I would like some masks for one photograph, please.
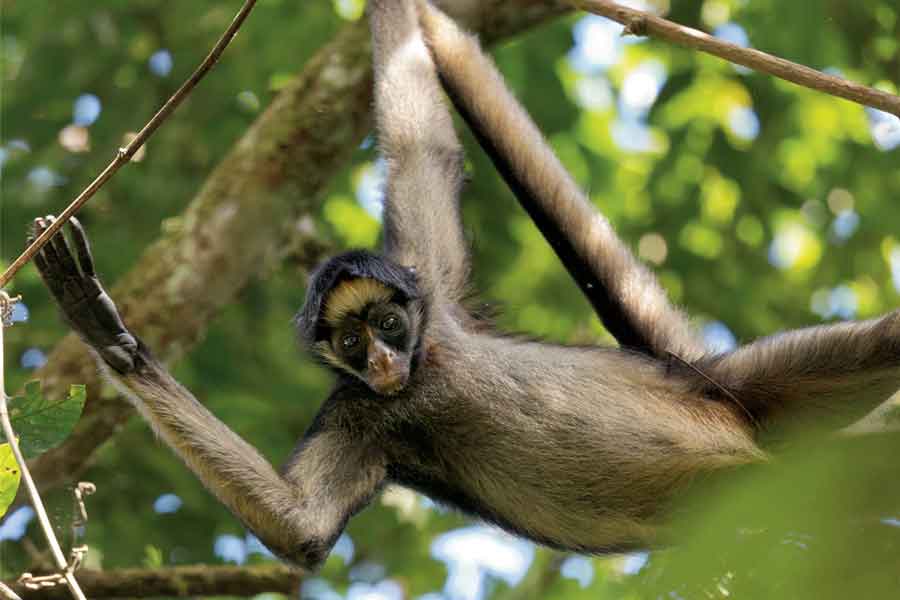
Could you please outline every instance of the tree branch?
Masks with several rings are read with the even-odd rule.
[[[318,261],[322,245],[316,235],[296,225],[316,210],[321,191],[371,130],[372,78],[369,56],[369,32],[364,20],[345,27],[306,64],[302,72],[273,101],[216,168],[180,218],[145,253],[112,292],[128,324],[152,346],[156,354],[167,363],[178,359],[201,339],[209,323],[223,306],[230,304],[251,278],[263,274],[281,260],[290,239],[292,248],[301,247],[301,263],[311,265]],[[87,383],[89,394],[83,415],[69,439],[31,462],[32,473],[42,491],[77,478],[96,449],[132,415],[132,408],[117,396],[100,396],[101,384],[95,365],[75,336],[70,334],[51,352],[47,365],[36,373],[48,395],[62,395],[70,382]],[[564,0],[516,0],[507,2],[474,3],[465,19],[489,41],[505,37],[570,10]]]
[[[78,571],[78,579],[87,596],[92,599],[111,598],[188,597],[199,596],[229,596],[248,597],[263,593],[281,593],[296,598],[298,587],[303,578],[303,573],[279,564],[268,564],[252,566],[184,566],[156,569],[128,569],[105,571],[83,569]],[[29,589],[15,582],[5,582],[11,589],[25,600],[68,600],[68,590],[63,586],[48,587],[36,590]]]
[[[757,71],[769,74],[796,84],[891,113],[900,117],[900,96],[895,95],[859,84],[750,48],[746,48],[724,41],[698,30],[683,26],[651,14],[622,6],[609,0],[570,0],[571,4],[580,9],[609,18],[625,26],[624,34],[647,35],[710,54]]]

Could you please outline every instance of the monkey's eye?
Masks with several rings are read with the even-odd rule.
[[[381,321],[380,328],[384,331],[392,331],[398,328],[399,323],[399,319],[394,315],[389,315]]]
[[[359,336],[355,334],[348,334],[343,337],[341,341],[342,345],[345,350],[351,350],[355,348],[359,344],[360,340]]]

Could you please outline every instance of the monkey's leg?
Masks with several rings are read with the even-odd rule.
[[[482,51],[476,39],[460,30],[452,20],[424,0],[417,0],[422,27],[445,89],[512,190],[593,306],[606,327],[622,346],[666,359],[670,350],[688,361],[698,358],[706,352],[703,343],[692,330],[686,317],[670,303],[652,272],[639,262],[616,235],[608,221],[596,210],[556,157],[527,113],[508,89],[493,63]]]
[[[900,388],[900,310],[879,318],[862,322],[847,322],[792,331],[761,339],[726,355],[701,362],[699,366],[717,381],[727,387],[754,417],[762,429],[780,428],[784,426],[804,424],[811,427],[833,429],[849,425],[885,401]]]
[[[368,7],[372,34],[375,81],[375,117],[380,148],[388,164],[384,227],[386,254],[401,264],[417,268],[418,281],[432,301],[457,301],[464,295],[468,273],[468,254],[459,212],[458,198],[462,180],[462,149],[457,139],[449,109],[445,102],[431,57],[423,40],[412,0],[371,0]]]
[[[280,476],[258,452],[206,409],[156,361],[145,346],[125,326],[115,306],[97,279],[87,239],[78,221],[72,220],[71,231],[77,262],[61,231],[35,258],[40,273],[70,325],[100,357],[110,375],[156,432],[184,461],[197,476],[273,552],[302,566],[315,567],[324,559],[351,512],[362,506],[378,487],[385,471],[379,452],[351,439],[320,417],[318,425],[301,441],[300,448]],[[52,217],[35,221],[36,234],[43,231]]]

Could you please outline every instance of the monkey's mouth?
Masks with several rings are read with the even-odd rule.
[[[391,373],[374,375],[369,378],[369,385],[377,394],[389,396],[397,393],[405,386],[409,375],[405,372],[398,372],[396,371]]]

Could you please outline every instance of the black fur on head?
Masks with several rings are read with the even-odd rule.
[[[304,304],[294,319],[300,339],[310,347],[329,335],[328,328],[320,321],[328,293],[344,280],[359,278],[371,278],[392,288],[398,292],[398,302],[404,303],[421,298],[414,270],[397,264],[383,256],[366,250],[353,250],[328,259],[317,267],[310,277]]]

